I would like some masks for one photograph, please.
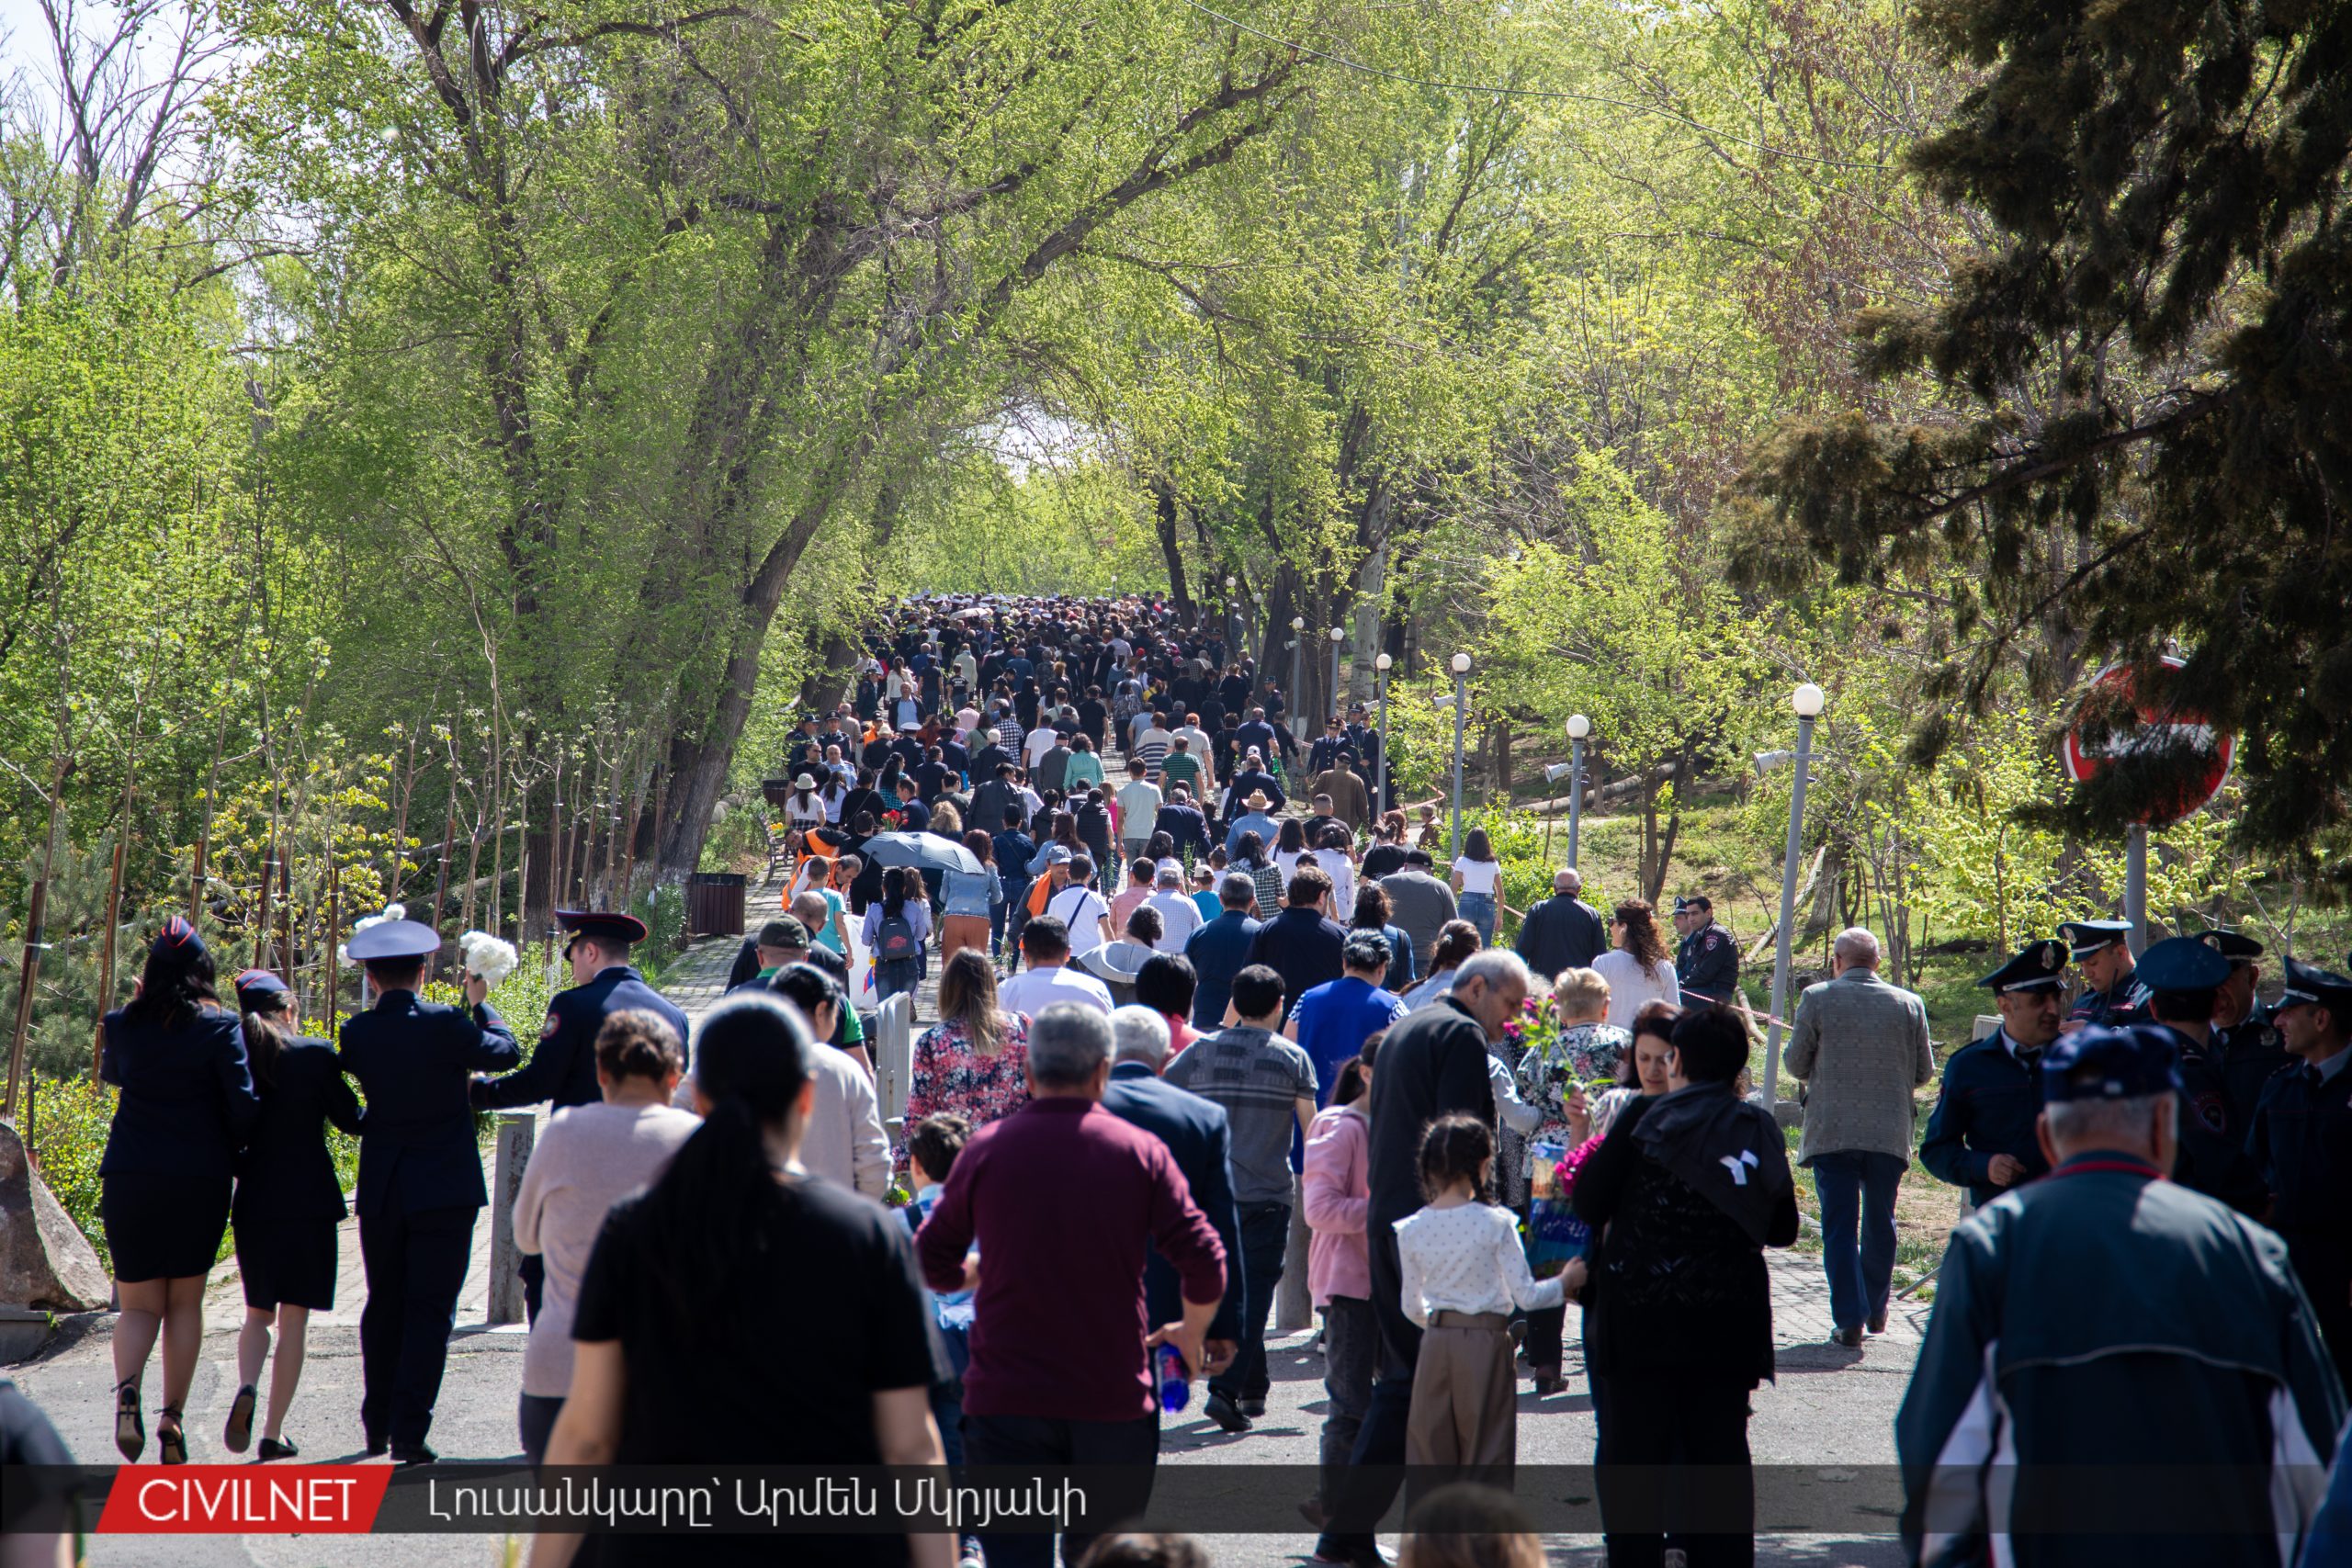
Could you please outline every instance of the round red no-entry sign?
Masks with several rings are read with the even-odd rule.
[[[2186,744],[2203,764],[2186,773],[2174,794],[2154,806],[2141,819],[2150,826],[2162,826],[2196,811],[2216,795],[2228,777],[2234,755],[2234,736],[2218,731],[2205,715],[2180,710],[2167,700],[2168,673],[2184,666],[2180,659],[2165,657],[2159,668],[2166,673],[2149,682],[2144,692],[2130,665],[2109,665],[2096,676],[2075,721],[2062,739],[2062,759],[2071,780],[2086,783],[2120,759],[2144,753],[2160,753]],[[2088,720],[2111,715],[2118,701],[2129,703],[2140,727],[2127,733],[2111,728],[2094,744],[2084,739]]]

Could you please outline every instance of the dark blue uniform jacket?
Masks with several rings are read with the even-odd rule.
[[[484,1206],[488,1202],[468,1089],[472,1072],[511,1069],[521,1060],[520,1047],[503,1022],[486,1004],[468,1010],[424,1000],[405,989],[384,992],[374,1008],[346,1020],[341,1028],[339,1059],[344,1071],[356,1080],[366,1100],[356,1197],[359,1214]]]
[[[2009,1153],[2026,1165],[2028,1180],[2048,1170],[2034,1129],[2042,1100],[2036,1052],[2032,1066],[2018,1060],[2005,1033],[1998,1032],[1955,1053],[1947,1060],[1936,1106],[1930,1114],[1919,1150],[1920,1163],[1940,1180],[1967,1189],[1971,1202],[1981,1207],[2005,1190],[1989,1181],[1991,1156]]]
[[[594,1041],[607,1015],[632,1008],[650,1010],[664,1018],[676,1032],[682,1050],[689,1039],[689,1024],[683,1012],[645,982],[634,967],[616,965],[605,969],[587,984],[558,992],[549,1001],[548,1018],[528,1065],[519,1071],[475,1088],[473,1104],[491,1109],[523,1107],[548,1101],[555,1111],[598,1101],[601,1098],[595,1074]]]

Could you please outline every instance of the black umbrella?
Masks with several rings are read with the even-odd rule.
[[[981,862],[959,843],[925,832],[886,832],[868,839],[856,852],[870,863],[884,866],[913,867],[977,874],[985,869]]]

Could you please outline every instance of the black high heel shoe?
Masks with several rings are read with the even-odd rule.
[[[259,1459],[264,1461],[294,1458],[300,1453],[297,1446],[290,1440],[274,1439],[265,1436],[260,1441],[258,1451]]]
[[[127,1462],[136,1462],[143,1449],[145,1435],[138,1379],[123,1382],[118,1388],[115,1433],[116,1445]]]
[[[249,1446],[257,1403],[257,1388],[250,1384],[238,1388],[224,1427],[223,1440],[230,1451],[243,1453]]]
[[[159,1462],[167,1465],[187,1463],[187,1450],[181,1412],[173,1406],[160,1408],[157,1436]]]

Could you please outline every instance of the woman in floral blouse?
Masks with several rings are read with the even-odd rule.
[[[1528,1031],[1529,1043],[1517,1066],[1524,1100],[1540,1111],[1543,1119],[1528,1141],[1527,1169],[1532,1181],[1534,1141],[1548,1141],[1569,1152],[1585,1140],[1591,1125],[1584,1086],[1615,1081],[1633,1043],[1629,1031],[1604,1022],[1611,993],[1608,980],[1589,967],[1564,970],[1556,978],[1551,1002],[1553,1030],[1547,1037],[1532,1026]],[[1527,1320],[1525,1352],[1539,1397],[1561,1392],[1565,1307],[1531,1311]]]
[[[967,947],[956,953],[943,968],[939,989],[940,1022],[922,1034],[914,1044],[905,1120],[908,1127],[933,1114],[951,1113],[965,1117],[975,1130],[1018,1109],[1028,1099],[1025,1077],[1027,1022],[1022,1016],[1000,1010],[995,973],[983,949]]]
[[[1577,1140],[1572,1124],[1586,1121],[1582,1085],[1615,1082],[1632,1037],[1627,1030],[1603,1022],[1611,995],[1609,982],[1591,967],[1565,970],[1557,976],[1553,994],[1555,1032],[1539,1046],[1534,1031],[1518,1066],[1523,1099],[1542,1111],[1543,1119],[1529,1143],[1544,1139],[1570,1147]]]

